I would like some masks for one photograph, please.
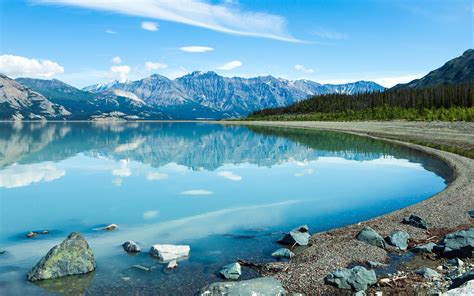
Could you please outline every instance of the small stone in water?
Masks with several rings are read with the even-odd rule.
[[[151,271],[151,269],[147,267],[140,265],[136,264],[138,265],[133,265],[133,267],[144,271]]]
[[[122,244],[122,246],[126,252],[135,252],[133,253],[139,252],[141,251],[140,247],[133,241],[126,241],[126,242]]]
[[[173,269],[177,267],[178,267],[177,261],[176,260],[172,260],[168,263],[167,268],[168,269]]]
[[[102,229],[105,230],[109,231],[114,230],[118,228],[118,225],[116,224],[110,224],[108,225]]]

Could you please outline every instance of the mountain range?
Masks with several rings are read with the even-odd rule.
[[[383,87],[373,82],[365,81],[343,84],[322,84],[308,80],[289,80],[267,76],[251,78],[223,77],[214,72],[202,72],[196,71],[173,80],[163,76],[155,74],[140,80],[123,82],[115,81],[104,84],[98,84],[79,89],[55,79],[47,80],[28,78],[18,78],[14,80],[4,75],[0,75],[0,119],[5,120],[68,120],[153,119],[157,120],[180,119],[216,119],[242,117],[258,109],[286,106],[313,95],[333,93],[343,93],[350,94],[366,92],[383,91]]]

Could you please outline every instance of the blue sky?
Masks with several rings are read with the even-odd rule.
[[[317,81],[338,83],[360,80],[372,80],[386,86],[418,78],[469,48],[473,48],[473,7],[471,1],[463,0],[438,1],[434,0],[368,0],[352,1],[348,0],[218,1],[179,0],[171,1],[147,0],[126,1],[122,0],[2,0],[1,4],[0,71],[12,77],[24,76],[60,79],[77,87],[117,79],[139,79],[155,73],[174,78],[195,70],[216,72],[222,75],[251,77],[268,74],[289,79],[305,78]]]

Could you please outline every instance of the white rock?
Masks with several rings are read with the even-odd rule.
[[[177,267],[178,265],[176,260],[172,260],[168,263],[167,268],[169,269],[173,269]]]
[[[474,295],[474,280],[470,280],[459,287],[454,289],[449,290],[445,295],[449,295],[449,296],[453,295],[460,296],[470,296]]]
[[[150,251],[150,255],[151,255],[160,259],[160,260],[167,261],[189,256],[190,248],[190,246],[186,245],[178,245],[156,244],[151,247]]]

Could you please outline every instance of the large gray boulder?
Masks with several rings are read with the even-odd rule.
[[[282,286],[280,282],[274,278],[270,277],[263,277],[254,279],[235,282],[217,282],[209,285],[201,290],[200,295],[203,296],[230,296],[253,295],[263,295],[280,296],[287,295],[286,290]]]
[[[325,279],[325,283],[336,287],[342,289],[351,289],[357,291],[364,291],[370,286],[377,282],[375,271],[371,270],[368,270],[364,267],[360,266],[356,266],[350,269],[345,268],[337,270],[327,275]]]
[[[453,289],[447,291],[446,295],[449,296],[466,296],[473,295],[474,287],[474,280],[469,280],[471,281],[466,282],[462,285],[457,288],[453,288]]]
[[[290,250],[286,248],[281,248],[270,254],[273,256],[271,257],[280,258],[291,258],[295,256],[295,254]]]
[[[288,233],[285,233],[278,241],[278,242],[283,244],[292,245],[296,244],[302,246],[308,245],[310,237],[308,225],[303,225],[294,229]]]
[[[427,279],[431,280],[437,278],[441,278],[441,275],[437,272],[432,269],[428,268],[422,268],[418,270],[417,269],[416,273],[422,276]]]
[[[457,231],[453,233],[448,234],[434,247],[433,251],[440,255],[444,257],[451,258],[457,257],[460,258],[473,258],[474,248],[474,228],[468,228],[468,229]]]
[[[386,241],[391,245],[396,247],[401,250],[406,250],[408,247],[408,240],[410,237],[408,233],[404,231],[395,231],[387,237]]]
[[[405,217],[403,221],[402,222],[406,224],[412,225],[412,226],[424,229],[428,229],[428,223],[422,218],[416,215],[410,215],[409,217]]]
[[[239,263],[235,262],[236,263],[232,263],[225,266],[220,270],[220,274],[226,279],[231,280],[238,280],[241,274],[241,266]]]
[[[471,269],[460,276],[452,280],[452,284],[449,287],[449,289],[453,289],[459,287],[465,283],[469,281],[470,281],[474,280],[474,269]]]
[[[151,247],[150,251],[150,255],[159,259],[163,261],[169,261],[189,256],[190,248],[190,246],[186,245],[176,245],[160,244],[156,244]]]
[[[96,269],[96,264],[93,253],[84,237],[79,233],[73,232],[60,244],[55,246],[38,262],[34,268],[27,273],[27,279],[30,281],[34,281],[58,278],[71,275],[85,274]]]
[[[375,230],[368,226],[364,226],[362,230],[356,236],[357,240],[363,241],[371,245],[383,248],[385,248],[385,242],[382,236],[375,231]]]

